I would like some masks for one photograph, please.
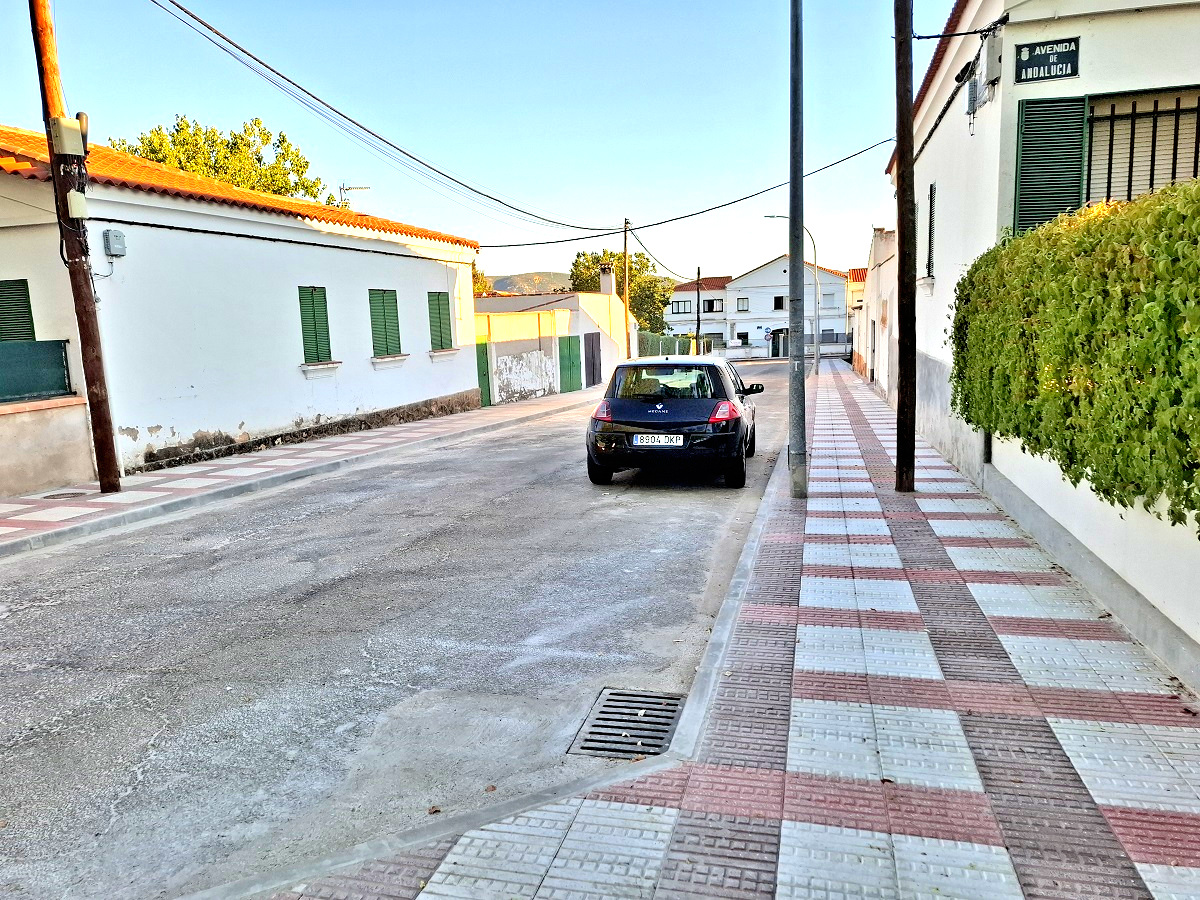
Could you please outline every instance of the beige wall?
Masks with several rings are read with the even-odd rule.
[[[93,480],[95,475],[85,403],[82,398],[69,397],[54,400],[0,405],[0,446],[5,450],[0,456],[0,496],[18,496],[48,489]]]

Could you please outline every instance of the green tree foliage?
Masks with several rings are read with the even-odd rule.
[[[1064,216],[1028,233],[1007,239],[981,256],[958,283],[951,337],[953,407],[967,422],[1001,436],[1019,439],[1028,451],[1053,459],[1075,485],[1085,478],[1097,495],[1115,505],[1131,507],[1139,501],[1149,508],[1165,497],[1168,520],[1179,525],[1200,507],[1200,183],[1192,180],[1129,202],[1104,204]]]
[[[662,334],[667,328],[663,314],[665,307],[670,301],[675,281],[657,274],[653,261],[642,251],[629,256],[630,279],[629,300],[630,309],[640,329]],[[624,253],[606,250],[598,252],[578,252],[570,269],[571,291],[599,291],[599,275],[600,264],[606,263],[613,264],[618,296],[624,296]]]
[[[122,139],[110,139],[109,144],[115,149],[188,172],[212,178],[240,187],[290,197],[318,198],[325,186],[320,179],[308,177],[309,162],[283,131],[274,136],[258,117],[227,134],[177,114],[173,127],[156,126],[132,142]],[[334,195],[328,194],[325,201],[327,205],[335,205]]]
[[[493,290],[493,283],[482,271],[477,268],[474,261],[472,261],[473,292],[477,295],[486,293]]]

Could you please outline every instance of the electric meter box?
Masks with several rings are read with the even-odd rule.
[[[53,150],[59,154],[74,156],[85,156],[85,150],[80,122],[76,118],[57,117],[50,120],[50,127]]]
[[[122,231],[112,229],[106,229],[102,234],[105,254],[110,257],[124,257],[126,254],[126,248],[125,237]]]

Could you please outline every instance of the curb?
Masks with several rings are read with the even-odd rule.
[[[463,437],[506,428],[560,413],[592,405],[596,398],[590,397],[585,400],[512,418],[499,423],[491,423],[468,427],[454,433],[419,439],[403,445],[369,450],[354,456],[287,471],[279,472],[249,481],[215,488],[202,494],[176,498],[110,515],[43,533],[20,538],[0,544],[0,559],[35,550],[47,548],[78,538],[88,536],[118,527],[197,508],[213,502],[265,490],[318,475],[329,473],[389,454],[401,452],[413,446],[424,447],[438,446]],[[247,460],[254,454],[246,454]]]
[[[788,467],[778,465],[787,452],[784,444],[771,467],[771,472],[691,687],[668,751],[656,757],[511,799],[485,808],[447,817],[435,825],[424,826],[360,843],[340,852],[273,873],[257,875],[175,898],[179,900],[229,900],[282,890],[299,883],[389,855],[454,836],[558,800],[670,768],[693,757],[713,695],[720,680],[721,663],[741,609],[768,516],[767,501]]]

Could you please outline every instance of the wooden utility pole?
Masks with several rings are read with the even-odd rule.
[[[700,338],[701,318],[701,281],[700,268],[698,265],[696,279],[696,322],[695,349],[698,356],[701,352]]]
[[[86,182],[86,130],[68,119],[61,82],[53,23],[49,0],[29,0],[34,46],[38,69],[59,232],[74,301],[98,476],[102,493],[120,492],[120,471],[104,370],[88,247],[85,217],[71,214],[79,211]],[[55,120],[81,133],[76,146],[55,146],[55,131],[63,133],[64,127],[55,128]]]
[[[630,322],[629,293],[630,269],[628,247],[629,228],[630,223],[627,217],[624,221],[624,249],[623,254],[624,262],[623,299],[625,311],[625,325],[627,345],[627,359],[632,357],[631,331]]]
[[[897,315],[898,339],[896,491],[912,492],[915,488],[916,329],[915,325],[916,293],[916,212],[915,208],[912,55],[912,0],[894,0],[896,107],[896,138],[898,275]]]

